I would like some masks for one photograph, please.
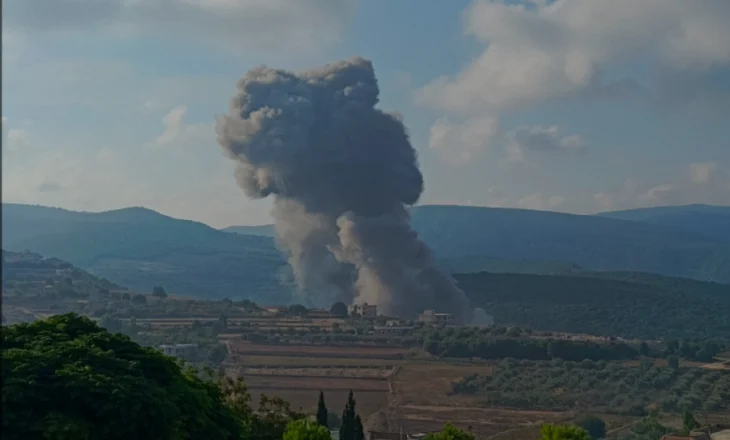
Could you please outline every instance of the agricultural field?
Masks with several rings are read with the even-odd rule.
[[[730,373],[696,368],[674,368],[657,366],[650,362],[638,367],[628,367],[619,363],[594,362],[590,361],[576,362],[553,361],[549,362],[531,361],[518,361],[509,359],[499,363],[489,375],[475,374],[468,376],[453,384],[453,392],[458,395],[475,397],[481,407],[508,408],[528,410],[556,410],[571,411],[588,408],[601,412],[638,416],[645,415],[646,409],[652,406],[668,413],[680,413],[686,409],[694,411],[730,413]]]

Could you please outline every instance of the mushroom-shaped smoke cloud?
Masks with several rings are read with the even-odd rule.
[[[468,313],[468,301],[449,276],[433,268],[430,251],[410,227],[407,207],[416,203],[423,189],[423,179],[417,164],[416,154],[400,118],[376,108],[379,91],[372,63],[360,57],[299,73],[261,67],[251,70],[239,81],[227,115],[219,118],[216,128],[219,142],[229,157],[237,161],[236,178],[249,197],[262,198],[272,195],[275,199],[274,214],[278,241],[287,254],[301,293],[312,303],[323,305],[336,301],[377,304],[382,312],[402,316],[412,316],[426,308],[449,311],[462,318]]]

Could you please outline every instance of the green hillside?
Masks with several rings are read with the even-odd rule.
[[[10,250],[21,251],[27,249],[66,260],[95,274],[113,280],[136,290],[149,291],[154,285],[162,285],[172,293],[204,297],[266,298],[271,301],[288,300],[289,293],[278,280],[285,263],[270,238],[225,233],[196,222],[171,218],[143,208],[131,208],[100,213],[81,213],[34,206],[3,204],[3,246]]]
[[[124,288],[106,279],[102,279],[76,267],[69,263],[56,258],[46,258],[36,253],[28,252],[14,252],[2,250],[2,289],[3,297],[17,296],[24,297],[42,296],[52,294],[63,296],[70,293],[73,297],[87,297],[100,291],[124,290]]]
[[[560,261],[571,262],[590,270],[648,272],[722,282],[730,282],[730,245],[707,237],[664,226],[592,216],[572,215],[563,213],[510,209],[456,206],[419,206],[411,210],[413,226],[441,259],[474,255],[488,256],[511,260]]]
[[[730,207],[725,206],[697,205],[655,207],[602,213],[598,215],[603,217],[641,222],[675,228],[705,236],[730,243]]]
[[[482,307],[495,318],[498,325],[513,325],[541,330],[636,338],[730,338],[730,285],[703,282],[636,273],[583,273],[566,276],[479,273],[456,275],[457,283],[467,294],[474,305]]]
[[[291,279],[291,271],[270,236],[225,233],[200,223],[168,217],[144,208],[130,208],[99,213],[84,213],[30,205],[3,204],[3,248],[14,251],[29,250],[65,260],[91,273],[140,291],[149,291],[154,285],[162,285],[173,294],[213,298],[251,299],[265,303],[288,302],[291,290],[280,281]],[[574,274],[583,270],[604,271],[647,272],[730,283],[730,247],[713,239],[661,226],[599,217],[521,210],[443,206],[423,206],[412,209],[414,226],[433,249],[439,265],[449,272],[493,272],[555,274]],[[264,226],[257,227],[260,233],[267,232]]]
[[[427,205],[410,209],[413,227],[433,250],[442,267],[457,272],[485,271],[527,273],[563,273],[572,264],[592,270],[650,272],[709,281],[730,283],[730,242],[720,238],[730,233],[730,220],[724,222],[721,214],[730,208],[708,207],[702,211],[703,224],[699,219],[696,227],[691,228],[684,223],[652,222],[645,216],[622,219],[618,212],[613,219],[611,213],[597,216],[577,215],[553,212],[499,208]],[[248,234],[273,236],[272,225],[228,227],[226,231]],[[665,207],[667,214],[679,212],[673,207]],[[701,233],[704,229],[714,231],[712,235]]]

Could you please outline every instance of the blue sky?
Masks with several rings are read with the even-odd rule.
[[[173,216],[217,225],[268,223],[270,201],[249,201],[235,183],[232,165],[215,142],[214,116],[225,113],[237,80],[249,69],[259,65],[299,70],[358,55],[373,61],[381,88],[381,107],[402,113],[418,152],[427,187],[420,202],[545,209],[579,213],[669,204],[705,203],[730,205],[730,32],[730,2],[722,0],[657,0],[596,2],[577,0],[505,2],[481,0],[145,0],[5,0],[3,24],[3,200],[95,211],[131,206],[145,206]]]

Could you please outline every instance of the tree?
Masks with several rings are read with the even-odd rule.
[[[642,341],[640,345],[639,352],[642,356],[648,356],[650,352],[650,350],[648,345],[646,342]]]
[[[593,439],[603,439],[606,435],[606,423],[601,419],[597,417],[593,416],[589,416],[582,419],[578,422],[578,426],[586,430]]]
[[[336,302],[331,306],[330,313],[331,315],[337,317],[342,318],[346,318],[348,315],[348,308],[346,304],[342,302]]]
[[[342,424],[339,431],[339,440],[364,440],[364,431],[360,417],[356,412],[356,404],[352,390],[349,391],[347,402],[343,411],[342,420]]]
[[[307,308],[300,304],[295,304],[290,306],[288,310],[288,314],[292,316],[305,316],[308,312]]]
[[[683,425],[683,431],[682,429],[683,434],[688,434],[692,431],[700,427],[699,422],[695,419],[693,414],[689,411],[684,411],[682,415]]]
[[[168,296],[165,290],[162,286],[154,286],[152,290],[152,295],[156,297],[162,298],[166,298]]]
[[[65,314],[27,324],[20,324],[4,328],[1,335],[3,348],[2,371],[3,438],[89,439],[100,438],[114,440],[141,439],[158,440],[196,438],[230,440],[242,438],[243,423],[226,403],[220,388],[215,383],[201,379],[192,369],[185,368],[153,348],[143,348],[125,336],[108,332],[89,319],[75,314]]]
[[[591,440],[591,437],[587,431],[579,427],[572,425],[561,425],[547,424],[542,426],[541,431],[541,440]]]
[[[329,428],[328,419],[328,411],[325,403],[323,391],[320,391],[316,416],[317,423],[325,428]]]
[[[137,294],[133,296],[132,295],[131,301],[138,304],[145,304],[147,301],[145,296],[141,294]]]
[[[286,430],[283,435],[283,440],[331,440],[331,436],[327,428],[316,423],[303,419],[301,420],[296,420],[291,422],[286,426]]]
[[[466,432],[457,428],[451,423],[448,423],[444,426],[443,430],[437,433],[427,435],[424,440],[475,440],[475,436],[471,432]]]
[[[679,358],[676,356],[672,355],[667,358],[667,362],[669,367],[674,370],[677,370],[679,367]]]
[[[113,317],[105,313],[101,318],[99,322],[100,326],[104,328],[111,333],[121,333],[123,328],[121,320]]]

